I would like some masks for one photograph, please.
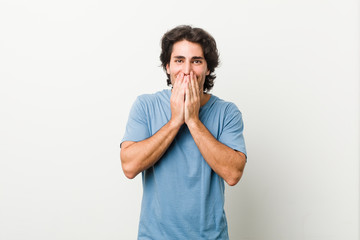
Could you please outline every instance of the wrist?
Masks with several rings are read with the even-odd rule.
[[[168,123],[171,128],[178,129],[183,125],[183,122],[181,121],[176,120],[172,118],[171,118],[169,122]]]
[[[201,124],[202,124],[199,118],[193,118],[195,119],[191,119],[186,122],[187,127],[188,125],[189,130],[198,128],[200,125]]]

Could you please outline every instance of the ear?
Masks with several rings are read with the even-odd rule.
[[[170,63],[166,64],[166,70],[167,74],[170,74],[169,64]]]
[[[206,75],[207,77],[210,73],[210,70],[207,70]]]

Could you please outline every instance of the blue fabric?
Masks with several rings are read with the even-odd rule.
[[[155,240],[170,239],[228,239],[228,231],[226,218],[224,210],[224,180],[212,170],[202,156],[193,139],[186,125],[184,124],[163,157],[152,167],[142,172],[143,194],[139,227],[138,239],[151,239]],[[121,142],[126,141],[140,141],[150,137],[169,121],[171,116],[170,105],[171,90],[164,90],[153,94],[140,95],[136,100],[131,109],[124,137]],[[218,141],[236,150],[246,154],[243,132],[242,116],[235,104],[224,101],[211,94],[209,101],[200,109],[199,116],[201,121]]]

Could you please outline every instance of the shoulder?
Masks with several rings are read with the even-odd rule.
[[[168,89],[164,89],[164,90],[153,93],[147,94],[142,94],[137,97],[134,104],[139,106],[146,107],[156,104],[163,104],[170,101],[171,92],[172,91]]]
[[[168,99],[170,99],[171,91],[172,90],[166,89],[153,93],[149,94],[143,94],[138,96],[136,100],[142,103],[150,103],[156,101],[165,101]]]
[[[213,99],[211,106],[211,107],[222,111],[224,115],[233,114],[240,114],[241,116],[241,113],[239,109],[235,103],[228,101],[222,99],[214,95],[212,95],[212,99]]]

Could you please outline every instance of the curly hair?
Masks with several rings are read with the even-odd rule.
[[[161,45],[162,51],[160,55],[161,65],[165,71],[167,75],[167,85],[170,86],[171,84],[170,75],[166,71],[166,67],[170,62],[172,50],[175,43],[179,41],[186,40],[190,42],[197,43],[201,45],[203,51],[204,57],[207,63],[207,68],[210,73],[205,78],[204,87],[204,91],[207,92],[211,90],[214,85],[214,81],[216,77],[215,72],[214,74],[215,69],[219,64],[219,54],[217,48],[215,39],[208,33],[204,30],[200,28],[194,28],[190,26],[186,25],[182,25],[174,28],[165,33],[161,40]]]

